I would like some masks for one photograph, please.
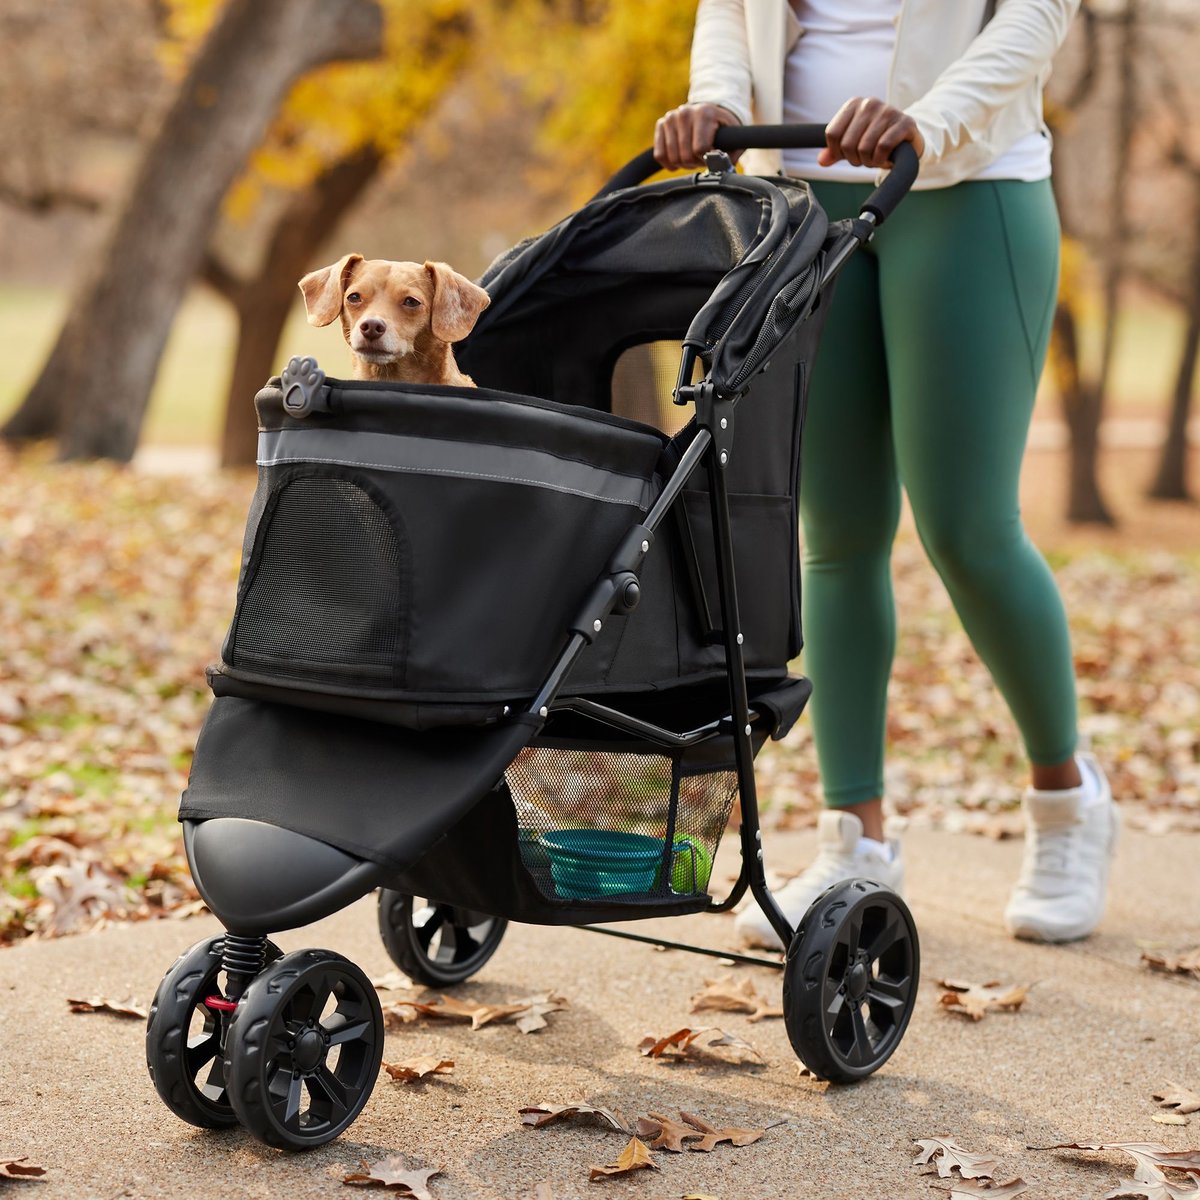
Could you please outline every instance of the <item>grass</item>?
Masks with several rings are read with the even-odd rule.
[[[219,435],[236,331],[231,309],[205,289],[191,291],[178,316],[166,348],[150,404],[143,439],[145,444],[197,446],[214,445]],[[1172,386],[1183,320],[1179,311],[1139,295],[1127,305],[1119,323],[1111,407],[1125,415],[1154,417],[1164,414]],[[0,421],[17,406],[50,350],[69,297],[66,291],[8,284],[0,286],[0,360],[6,367],[0,378]],[[329,363],[335,373],[344,369],[346,352],[335,329],[315,330],[306,324],[298,301],[286,328],[275,363],[276,371],[294,354],[311,354]],[[1058,415],[1057,401],[1045,386],[1038,409],[1046,417]],[[1085,329],[1085,352],[1095,357],[1098,332],[1093,321]]]

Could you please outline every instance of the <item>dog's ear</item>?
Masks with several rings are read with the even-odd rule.
[[[336,263],[308,274],[301,279],[298,285],[304,297],[308,323],[321,328],[331,323],[341,314],[345,289],[351,270],[364,259],[360,254],[348,254]]]
[[[487,292],[444,263],[425,261],[424,267],[431,277],[435,289],[431,318],[431,328],[435,337],[445,342],[457,342],[465,338],[473,328],[480,314],[491,302]]]

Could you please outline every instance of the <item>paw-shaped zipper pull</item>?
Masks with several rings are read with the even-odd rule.
[[[314,358],[293,356],[281,374],[284,410],[291,416],[302,418],[317,410],[317,400],[320,395],[326,377]],[[324,410],[329,405],[321,405]]]

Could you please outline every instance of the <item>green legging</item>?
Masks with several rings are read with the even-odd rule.
[[[1053,314],[1058,272],[1059,228],[1050,182],[984,181],[910,194],[869,245],[842,270],[812,377],[801,477],[805,670],[815,684],[811,712],[826,803],[838,808],[882,796],[886,698],[896,632],[889,558],[900,511],[900,485],[907,491],[922,543],[945,585],[968,635],[1011,709],[1033,764],[1052,765],[1068,760],[1076,746],[1075,683],[1066,617],[1053,575],[1022,529],[1018,498],[1019,472]],[[855,183],[815,183],[817,197],[832,219],[855,215],[870,189]]]

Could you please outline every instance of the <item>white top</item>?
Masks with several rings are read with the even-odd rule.
[[[792,6],[804,31],[793,43],[784,65],[783,122],[826,124],[850,96],[888,97],[901,0],[793,0]],[[975,180],[998,179],[1041,180],[1050,176],[1050,141],[1041,132],[1030,132],[1017,140],[996,159],[968,177]],[[842,161],[829,168],[818,166],[816,150],[783,150],[783,169],[788,175],[816,180],[873,183],[879,174],[874,168],[856,167]]]

